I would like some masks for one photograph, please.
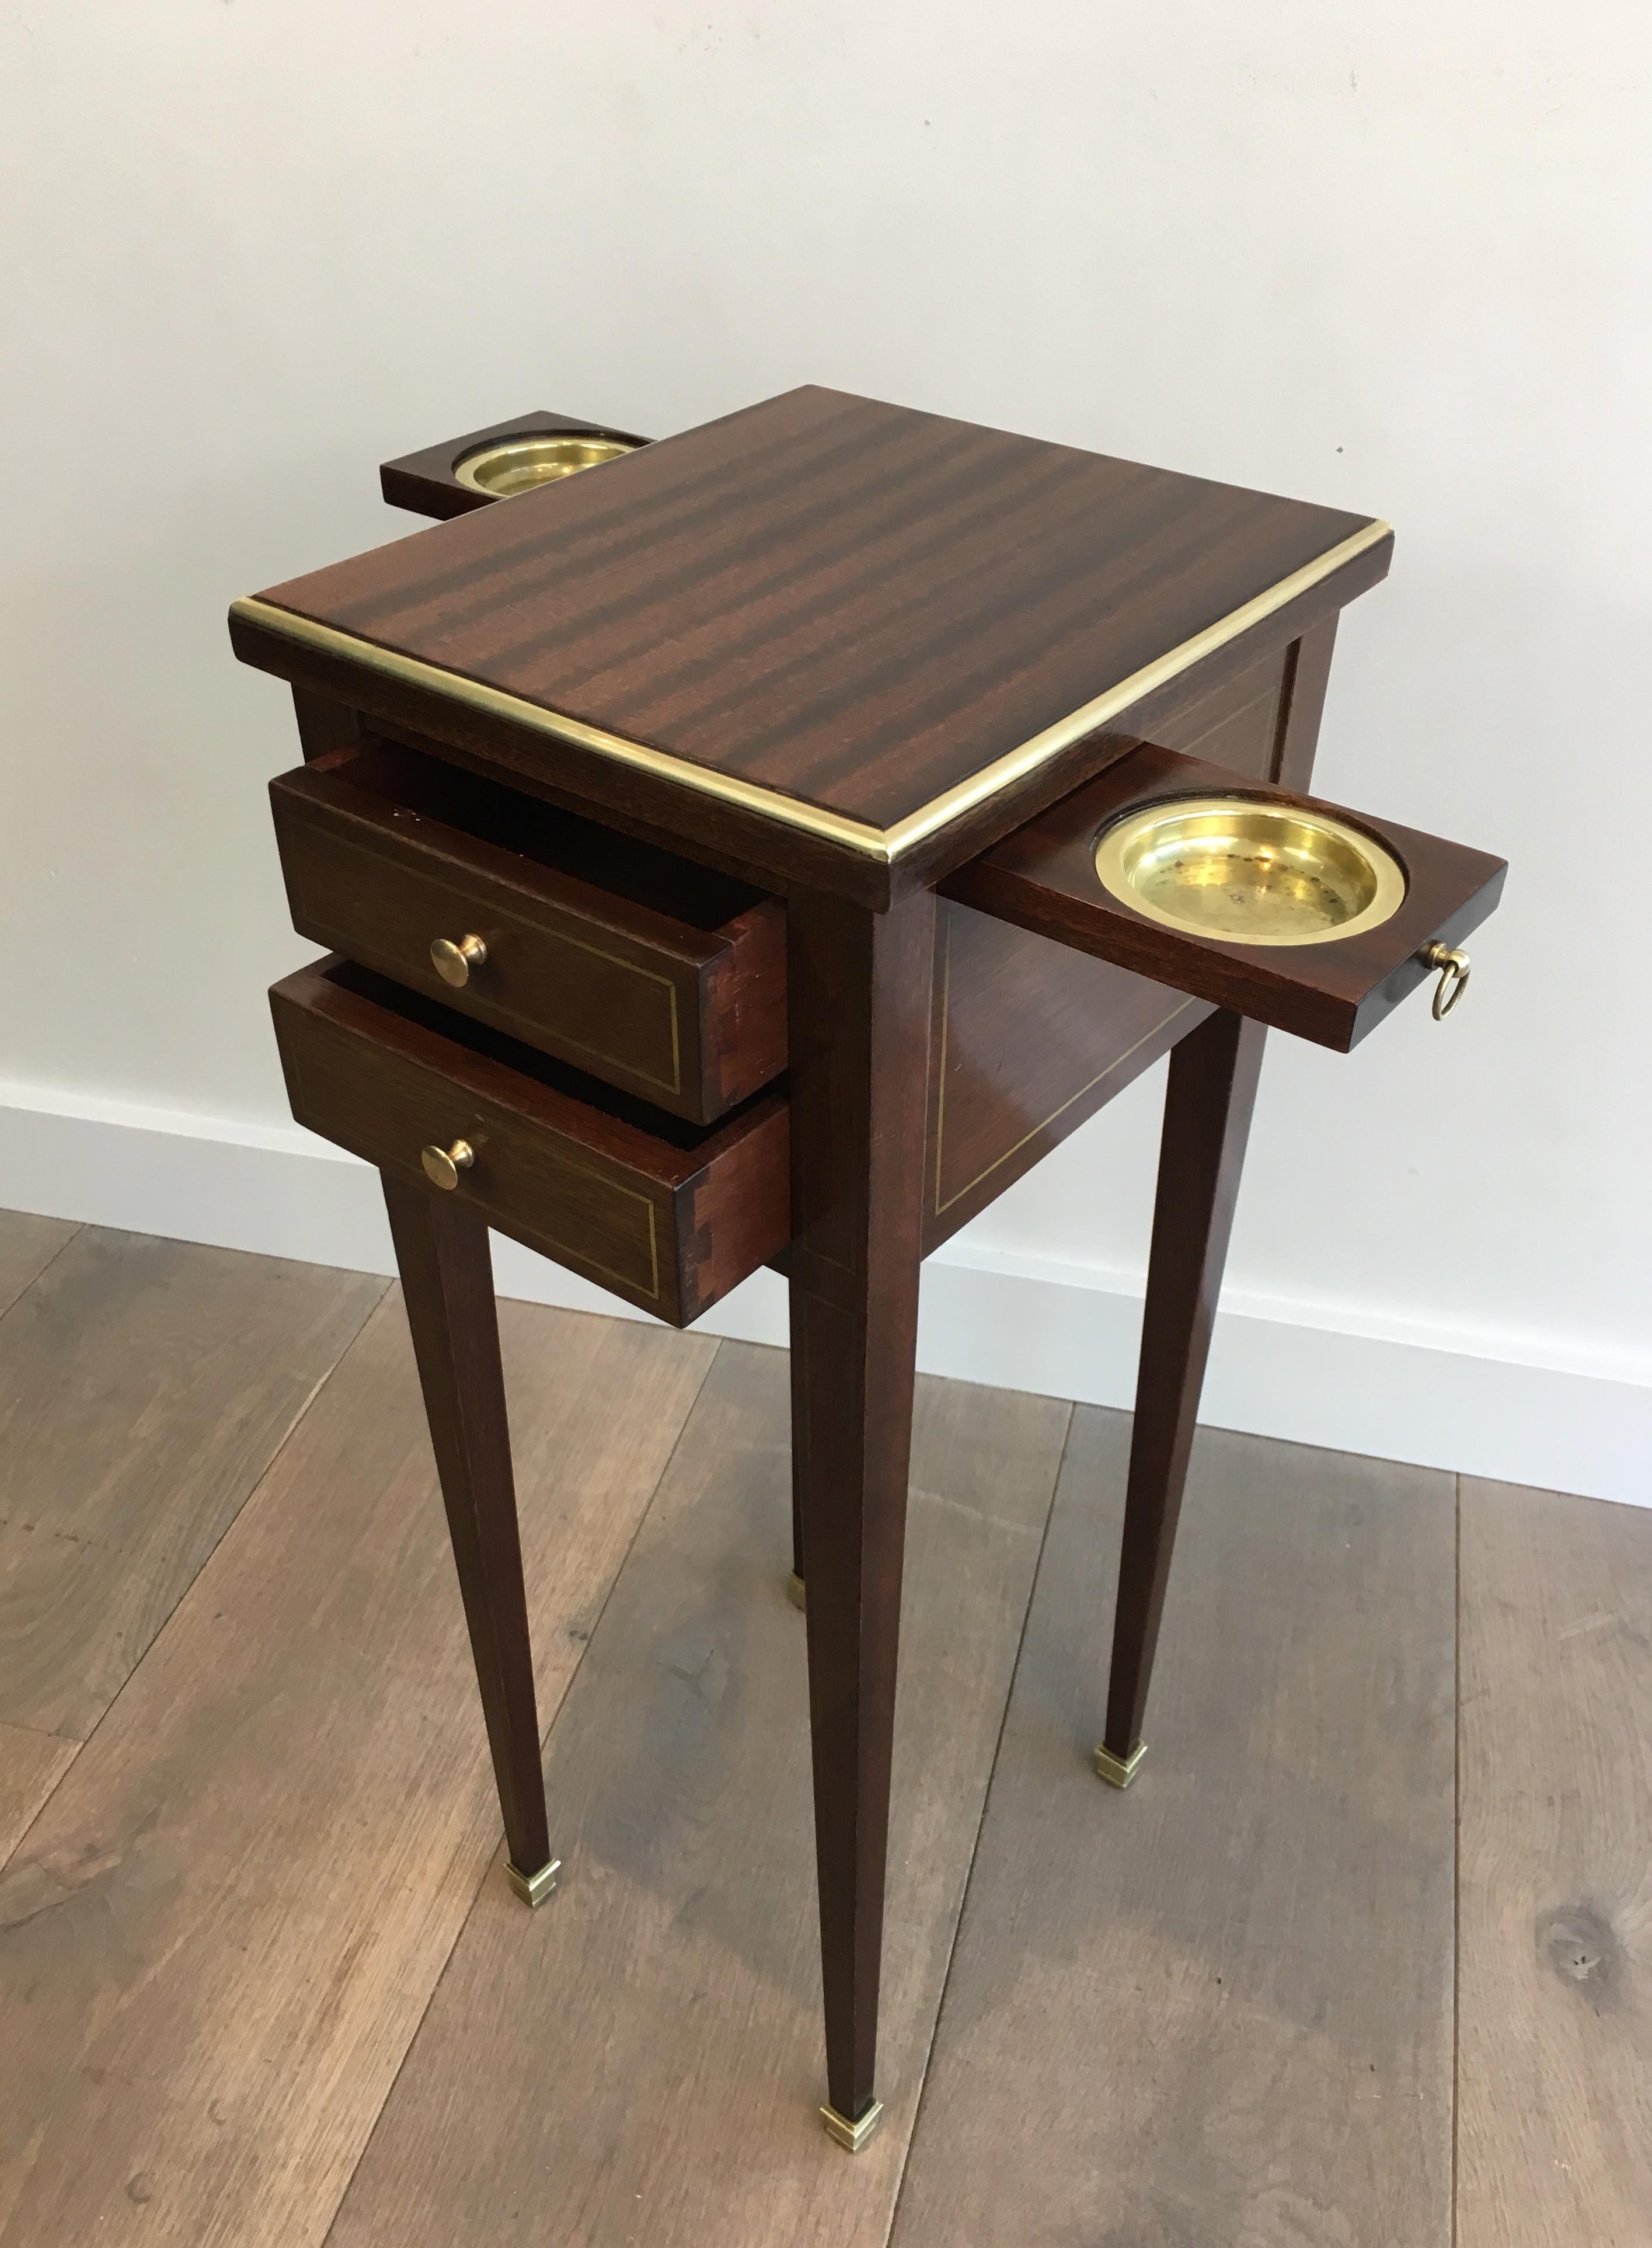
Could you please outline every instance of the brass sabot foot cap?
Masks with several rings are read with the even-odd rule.
[[[1130,1786],[1146,1752],[1145,1741],[1137,1744],[1127,1758],[1120,1758],[1103,1744],[1098,1745],[1094,1751],[1095,1772],[1108,1784],[1121,1790]]]
[[[820,2112],[829,2135],[839,2145],[853,2154],[863,2150],[875,2135],[883,2119],[884,2107],[880,2101],[872,2100],[857,2121],[851,2123],[829,2105],[823,2106]]]
[[[806,1609],[806,1593],[804,1579],[795,1571],[788,1575],[787,1585],[788,1596],[794,1606],[801,1611]]]
[[[512,1862],[507,1861],[506,1872],[508,1881],[515,1894],[531,1908],[537,1908],[555,1889],[562,1861],[552,1858],[532,1874],[525,1874]]]

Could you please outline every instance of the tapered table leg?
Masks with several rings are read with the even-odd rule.
[[[439,1193],[381,1175],[476,1670],[508,1844],[511,1885],[532,1906],[553,1888],[557,1868],[550,1848],[528,1618],[488,1230],[483,1221]]]
[[[1262,1057],[1265,1027],[1219,1011],[1173,1049],[1170,1062],[1130,1466],[1104,1742],[1095,1751],[1097,1772],[1115,1785],[1127,1786],[1142,1758],[1143,1723],[1185,1477]]]
[[[793,1564],[788,1588],[792,1603],[801,1610],[806,1608],[806,1580],[803,1552],[802,1491],[807,1472],[798,1422],[795,1414],[792,1433],[792,1529]]]
[[[793,1041],[790,1074],[795,1226],[790,1278],[793,1406],[796,1490],[808,1571],[807,1629],[829,2101],[822,2114],[833,2137],[855,2151],[867,2142],[881,2114],[875,2079],[887,1826],[916,1343],[933,901],[925,894],[879,916],[817,897],[794,898],[788,911]]]

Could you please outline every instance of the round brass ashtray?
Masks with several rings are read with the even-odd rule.
[[[638,449],[633,442],[614,438],[564,432],[529,433],[492,442],[456,462],[453,471],[460,482],[495,497],[510,497],[606,463]]]
[[[1394,857],[1371,837],[1325,812],[1287,808],[1235,795],[1181,798],[1130,812],[1102,831],[1096,847],[1096,870],[1105,890],[1134,910],[1164,925],[1232,943],[1278,946],[1314,944],[1348,937],[1384,923],[1397,910],[1406,894],[1405,874]]]

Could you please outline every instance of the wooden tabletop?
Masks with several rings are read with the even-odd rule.
[[[279,634],[307,619],[337,655],[411,667],[407,675],[503,714],[539,717],[546,778],[567,767],[559,724],[574,743],[844,846],[889,858],[1064,752],[1117,705],[1120,689],[1246,629],[1253,608],[1280,607],[1368,557],[1343,600],[1386,567],[1386,527],[1362,517],[808,386],[655,444],[619,461],[278,586],[237,608],[242,623]]]

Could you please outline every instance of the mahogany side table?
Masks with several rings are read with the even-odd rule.
[[[790,1289],[795,1595],[806,1607],[829,2131],[853,2150],[875,2129],[877,1992],[920,1260],[1162,1055],[1171,1054],[1111,1670],[1097,1772],[1120,1787],[1134,1776],[1172,1542],[1266,1026],[1346,1051],[1437,970],[1437,1013],[1467,979],[1460,941],[1497,902],[1501,860],[1306,797],[1339,609],[1386,574],[1393,539],[1386,524],[808,387],[658,443],[556,414],[529,415],[385,466],[386,497],[448,521],[233,606],[236,653],[292,684],[305,764],[271,785],[294,924],[332,956],[277,984],[271,1000],[294,1115],[380,1169],[475,1659],[515,1889],[536,1905],[554,1885],[487,1230],[495,1226],[661,1319],[685,1325],[765,1262],[784,1270]]]

